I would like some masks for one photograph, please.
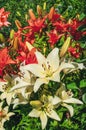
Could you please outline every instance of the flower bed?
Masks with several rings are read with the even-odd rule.
[[[10,129],[15,130],[29,130],[33,129],[38,130],[43,129],[48,130],[48,129],[52,130],[57,129],[66,129],[70,130],[70,128],[75,130],[80,128],[80,129],[84,130],[85,126],[84,123],[83,129],[78,123],[72,127],[73,121],[76,122],[80,121],[80,115],[79,110],[84,110],[86,101],[86,96],[85,89],[86,91],[85,68],[86,70],[85,63],[85,42],[82,42],[84,37],[86,39],[86,31],[85,27],[86,23],[86,18],[80,19],[79,15],[74,18],[67,20],[52,7],[50,8],[49,12],[46,12],[46,2],[44,5],[43,10],[38,4],[37,9],[37,15],[36,17],[32,9],[29,9],[29,19],[27,19],[27,25],[23,27],[19,20],[14,20],[17,27],[17,32],[13,28],[10,32],[9,37],[5,37],[1,32],[0,35],[0,39],[1,43],[0,48],[0,122],[0,130],[6,129],[6,130]],[[9,26],[11,23],[7,20],[10,13],[4,10],[6,9],[2,8],[0,10],[0,26],[1,30],[4,26]],[[84,113],[82,114],[83,120],[85,119]],[[33,126],[33,124],[34,123],[37,125]],[[74,113],[76,115],[73,117]]]

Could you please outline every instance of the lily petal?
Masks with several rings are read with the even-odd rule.
[[[43,67],[41,65],[37,64],[31,64],[23,66],[24,69],[29,71],[35,75],[35,76],[43,78],[44,76],[45,78],[45,74],[43,73],[44,71]]]
[[[83,104],[83,102],[78,99],[74,98],[68,98],[70,99],[63,100],[63,102],[68,103],[72,103],[79,104]]]
[[[61,63],[61,64],[58,70],[59,70],[59,72],[64,69],[69,69],[67,68],[72,69],[75,68],[73,67],[75,66],[70,63],[63,63],[65,62]]]
[[[13,96],[12,93],[8,93],[6,100],[8,105],[12,104],[11,103],[12,97]]]
[[[57,71],[51,76],[53,77],[48,78],[51,80],[56,82],[60,82],[60,76],[59,71]]]
[[[58,54],[59,50],[58,48],[54,48],[49,54],[47,57],[47,59],[52,67],[54,71],[55,70],[58,68],[59,64],[59,58]]]
[[[49,81],[46,79],[38,78],[35,83],[34,88],[34,92],[38,92],[37,91],[42,84],[48,84]]]
[[[6,120],[9,120],[9,117],[15,115],[15,113],[11,112],[10,111],[7,115],[8,119]]]
[[[21,80],[20,83],[17,84],[11,88],[10,92],[20,88],[27,87],[28,85],[32,85],[30,83],[26,82],[25,82]]]
[[[44,54],[43,56],[40,52],[36,51],[35,53],[37,58],[38,64],[43,65],[41,64],[45,63],[45,59],[46,60],[44,56]]]
[[[42,130],[43,129],[46,127],[47,123],[47,117],[44,111],[42,111],[40,117],[41,122],[42,126]]]
[[[35,109],[33,109],[28,115],[31,117],[40,117],[40,114],[42,112]]]
[[[71,117],[72,117],[74,113],[73,107],[70,105],[64,103],[61,105],[65,107],[69,110]]]
[[[55,96],[53,99],[52,104],[55,105],[61,102],[62,101],[59,97]]]
[[[52,110],[48,113],[47,111],[46,113],[48,117],[49,115],[49,117],[58,121],[62,120],[60,118],[54,110]]]

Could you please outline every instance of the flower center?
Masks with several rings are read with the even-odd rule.
[[[53,71],[51,66],[48,61],[46,66],[46,64],[42,64],[43,70],[44,68],[44,72],[46,75],[46,77],[51,77],[53,75]]]

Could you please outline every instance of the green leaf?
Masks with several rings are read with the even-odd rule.
[[[84,13],[82,13],[79,18],[80,21],[84,19],[86,16]]]
[[[84,95],[83,93],[82,99],[84,102],[85,104],[86,102],[86,92]]]
[[[82,88],[86,87],[86,79],[84,79],[80,81],[80,88]]]
[[[67,89],[77,89],[79,88],[75,85],[77,84],[73,82],[67,85]]]

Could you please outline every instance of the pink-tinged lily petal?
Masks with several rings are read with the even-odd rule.
[[[41,64],[45,63],[45,59],[46,60],[44,56],[44,54],[43,56],[40,52],[36,51],[35,53],[37,58],[38,64],[43,65]]]
[[[43,129],[46,127],[47,123],[47,117],[44,111],[41,111],[40,118],[42,126],[42,130]]]
[[[33,109],[28,115],[31,117],[40,117],[40,114],[42,112],[35,109]]]
[[[68,98],[70,99],[63,100],[63,102],[68,103],[72,103],[79,104],[83,104],[83,102],[75,98]]]
[[[64,103],[61,105],[65,107],[69,110],[71,117],[72,117],[74,113],[73,107],[70,105]]]
[[[59,58],[58,54],[59,50],[58,48],[54,48],[49,54],[47,57],[47,61],[49,61],[49,63],[52,67],[54,71],[55,70],[58,68],[59,64]]]
[[[38,77],[43,78],[45,77],[44,70],[42,66],[38,64],[31,64],[23,66],[23,69],[27,70],[34,74],[34,75]]]
[[[42,84],[48,84],[49,81],[46,79],[38,78],[35,83],[34,88],[34,92],[37,92],[39,88]]]
[[[58,69],[59,72],[64,69],[73,69],[74,67],[75,66],[70,63],[63,63],[65,62],[61,63],[60,67]]]
[[[48,117],[49,115],[49,117],[58,121],[62,120],[60,118],[54,110],[52,110],[48,113],[47,111],[46,113]]]

